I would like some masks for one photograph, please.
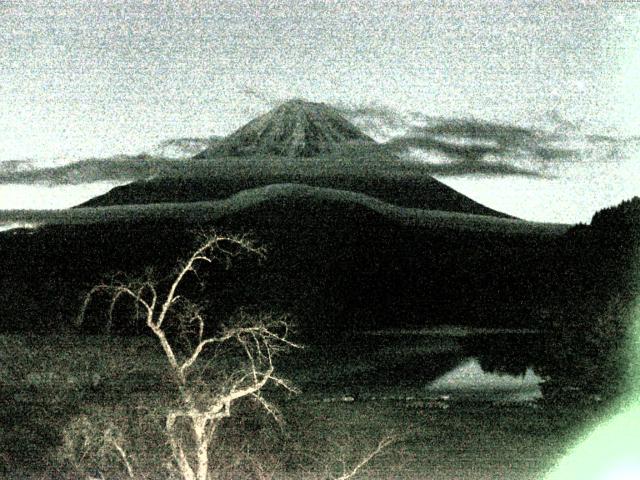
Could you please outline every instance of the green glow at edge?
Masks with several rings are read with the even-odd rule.
[[[619,413],[612,419],[599,426],[581,443],[547,476],[547,480],[567,480],[571,479],[598,480],[635,480],[640,479],[640,406],[636,405],[632,408]]]
[[[586,436],[552,471],[545,480],[636,480],[640,479],[640,305],[637,299],[633,310],[634,320],[633,326],[631,363],[628,380],[628,392],[612,412],[612,417],[589,432]]]

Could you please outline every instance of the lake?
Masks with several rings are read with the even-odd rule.
[[[327,394],[365,399],[444,399],[449,402],[460,401],[474,401],[508,403],[530,402],[542,398],[541,385],[544,379],[536,373],[537,357],[542,345],[542,334],[532,330],[478,329],[451,327],[441,327],[433,329],[413,330],[388,330],[349,335],[337,344],[318,348],[312,346],[305,352],[295,352],[291,357],[292,380],[299,383],[305,391],[321,395]]]

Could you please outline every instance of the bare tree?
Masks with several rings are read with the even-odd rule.
[[[231,323],[221,327],[216,335],[208,336],[205,315],[200,307],[181,295],[180,289],[186,277],[195,273],[199,265],[221,262],[228,266],[231,259],[244,252],[263,257],[265,252],[246,237],[214,235],[205,238],[203,242],[177,270],[165,292],[161,292],[156,282],[147,279],[128,282],[103,283],[92,288],[85,298],[79,318],[82,322],[88,306],[95,294],[106,292],[110,297],[110,319],[117,303],[125,299],[132,302],[159,343],[166,358],[167,365],[178,392],[178,404],[166,412],[165,428],[171,450],[173,464],[183,480],[207,480],[209,476],[209,449],[217,426],[222,419],[230,416],[234,402],[246,397],[254,398],[275,418],[279,420],[279,412],[260,393],[270,383],[294,392],[295,388],[275,374],[274,356],[285,348],[300,346],[289,339],[289,326],[285,317],[267,314],[250,315],[243,311],[236,315]],[[196,374],[199,364],[210,363],[216,350],[234,343],[243,353],[246,360],[224,376],[224,380],[215,391],[204,389]],[[128,475],[133,476],[132,468],[123,449],[116,443],[118,454],[126,464]],[[185,427],[191,435],[184,435]]]
[[[185,297],[185,280],[191,275],[197,276],[197,267],[218,262],[228,268],[233,258],[247,252],[263,259],[265,250],[257,246],[246,236],[203,235],[201,244],[186,261],[180,264],[163,287],[148,274],[144,279],[121,280],[95,285],[85,297],[78,319],[78,324],[82,323],[90,303],[98,293],[107,293],[109,300],[109,325],[112,321],[117,303],[126,300],[135,307],[134,318],[143,322],[160,344],[171,379],[177,388],[177,401],[163,410],[165,432],[170,448],[170,468],[184,480],[210,480],[210,451],[216,430],[221,420],[231,416],[233,405],[242,398],[254,398],[276,421],[281,422],[280,413],[261,393],[269,383],[295,393],[297,389],[275,374],[274,357],[285,349],[302,347],[290,340],[290,330],[287,317],[264,313],[253,315],[241,310],[212,334],[202,307]],[[129,478],[135,478],[134,463],[125,449],[123,440],[109,423],[106,429],[101,427],[98,436],[89,433],[96,428],[85,418],[78,427],[82,434],[96,437],[91,442],[81,441],[82,457],[94,442],[100,451],[110,449],[113,455],[124,467]],[[366,464],[395,440],[386,436],[374,450],[367,454],[351,469],[343,468],[341,476],[328,476],[337,480],[347,480],[356,476]],[[232,365],[228,366],[229,352],[232,348],[241,355],[232,359]],[[68,439],[71,447],[74,439]]]

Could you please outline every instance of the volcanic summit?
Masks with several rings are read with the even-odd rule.
[[[295,99],[287,101],[270,111],[258,117],[220,141],[215,143],[194,157],[199,159],[223,156],[242,156],[258,154],[266,154],[290,157],[308,157],[340,151],[347,144],[374,144],[374,140],[366,135],[342,116],[339,110],[326,104]]]

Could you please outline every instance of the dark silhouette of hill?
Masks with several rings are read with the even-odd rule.
[[[308,186],[300,184],[283,183],[245,190],[224,199],[213,201],[143,204],[125,204],[106,207],[88,207],[50,211],[32,210],[0,211],[0,223],[26,223],[32,225],[79,225],[106,222],[125,222],[135,218],[149,220],[170,222],[177,219],[188,222],[207,222],[214,221],[224,216],[261,205],[282,204],[290,201],[307,199],[311,202],[335,202],[346,205],[351,204],[373,211],[392,221],[409,225],[443,229],[489,231],[540,237],[556,236],[566,231],[570,225],[532,222],[509,218],[397,206],[367,195],[351,191]]]
[[[100,280],[105,273],[117,271],[136,273],[151,265],[160,271],[174,265],[177,258],[188,252],[193,229],[211,227],[233,232],[250,231],[270,249],[269,259],[259,272],[237,274],[244,283],[229,305],[264,304],[299,313],[308,327],[316,323],[357,327],[372,318],[373,324],[449,322],[468,308],[474,313],[462,316],[468,323],[512,322],[497,315],[488,299],[503,295],[508,287],[506,266],[494,267],[494,263],[527,264],[527,245],[539,252],[568,228],[486,216],[398,207],[367,196],[351,192],[288,184],[244,191],[222,201],[81,208],[58,212],[33,212],[3,213],[5,220],[30,222],[41,227],[0,233],[0,259],[6,267],[2,280],[2,294],[14,299],[0,304],[0,310],[9,308],[3,328],[33,328],[56,317],[67,318],[76,311],[79,291]],[[505,281],[504,289],[495,287]]]
[[[195,156],[195,158],[210,158],[218,156],[237,156],[263,154],[269,154],[292,157],[309,157],[322,154],[339,152],[343,144],[374,143],[372,139],[363,133],[341,115],[340,111],[323,103],[315,103],[296,99],[285,102],[269,112],[256,118],[230,135]]]
[[[636,196],[631,199],[626,200],[615,206],[603,209],[597,212],[593,215],[591,224],[595,227],[604,232],[606,231],[619,234],[622,232],[636,232],[640,225],[640,197]]]
[[[618,205],[595,212],[590,225],[576,225],[568,231],[563,242],[559,245],[555,278],[557,283],[566,287],[550,294],[549,301],[555,313],[548,336],[548,342],[566,346],[561,349],[550,349],[550,376],[557,381],[546,387],[551,388],[560,384],[572,384],[578,381],[581,388],[598,390],[605,383],[610,390],[622,391],[625,387],[624,381],[630,365],[637,354],[637,338],[631,338],[633,323],[637,318],[637,304],[640,294],[640,197],[635,197]]]

